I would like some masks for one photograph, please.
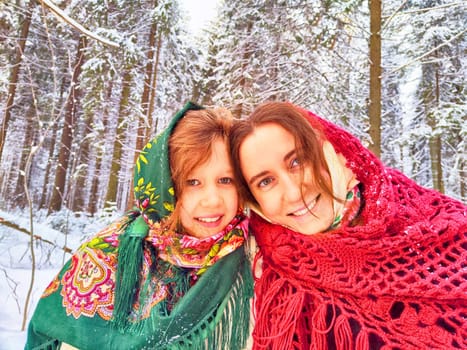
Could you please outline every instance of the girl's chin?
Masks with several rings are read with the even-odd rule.
[[[210,237],[215,235],[221,231],[222,231],[223,227],[219,226],[211,227],[199,226],[196,231],[195,237],[202,239]]]

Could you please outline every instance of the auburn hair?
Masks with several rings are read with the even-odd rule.
[[[307,119],[307,112],[288,102],[266,102],[255,109],[248,118],[237,122],[232,128],[230,138],[230,147],[231,155],[235,176],[239,184],[239,192],[242,200],[248,203],[259,205],[249,188],[248,184],[241,171],[240,148],[245,139],[253,133],[254,129],[265,124],[277,124],[293,135],[295,140],[295,146],[298,158],[301,164],[310,166],[312,170],[313,174],[312,178],[313,184],[326,193],[334,197],[329,177],[329,170],[324,156],[322,144],[325,138],[321,128],[318,122],[314,122]]]
[[[212,109],[189,110],[177,124],[174,129],[169,139],[169,162],[171,175],[174,186],[175,198],[176,203],[174,212],[169,219],[169,226],[174,227],[178,220],[179,216],[179,206],[177,200],[182,194],[186,186],[186,180],[196,167],[206,162],[211,157],[213,145],[218,139],[224,141],[228,147],[231,128],[233,124],[233,117],[229,110],[222,108],[214,108]]]

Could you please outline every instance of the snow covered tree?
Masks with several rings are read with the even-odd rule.
[[[51,200],[49,204],[49,213],[59,211],[64,201],[65,188],[70,158],[70,153],[74,137],[73,130],[76,126],[76,122],[80,97],[79,82],[81,72],[84,61],[84,51],[88,42],[84,36],[80,36],[78,42],[76,51],[76,58],[73,67],[73,71],[70,83],[70,90],[66,102],[63,129],[61,134],[59,154]]]
[[[465,31],[457,25],[466,19],[466,11],[460,4],[450,1],[410,1],[396,12],[387,28],[389,40],[385,49],[387,55],[386,92],[386,117],[394,127],[385,129],[387,136],[386,146],[393,145],[386,150],[385,159],[425,186],[432,187],[461,199],[465,197],[465,116],[465,72]]]
[[[221,3],[219,15],[203,37],[209,39],[207,50],[187,34],[183,16],[177,2],[170,0],[143,0],[132,2],[117,0],[72,1],[60,2],[61,21],[46,7],[33,2],[20,1],[18,6],[0,4],[0,55],[0,98],[1,116],[3,144],[0,172],[0,193],[4,207],[23,207],[22,187],[29,185],[36,208],[70,209],[75,212],[98,213],[108,203],[107,210],[124,210],[133,204],[131,187],[134,160],[143,144],[166,124],[171,116],[189,99],[207,105],[222,105],[230,108],[238,118],[248,115],[258,104],[268,100],[289,100],[341,125],[371,146],[371,93],[375,91],[370,84],[370,18],[373,1],[355,0],[268,0],[226,1]],[[458,24],[465,22],[466,12],[461,3],[445,0],[413,0],[404,2],[390,0],[381,2],[381,30],[372,30],[381,40],[381,72],[374,75],[381,78],[381,159],[422,183],[462,199],[466,199],[465,162],[465,29]],[[27,157],[35,146],[39,146],[27,179],[22,178]],[[82,60],[80,76],[76,76],[79,37],[86,38],[86,46],[81,46]],[[29,14],[31,19],[26,41],[21,31]],[[17,47],[23,51],[18,65]],[[59,160],[62,152],[69,152],[65,160]],[[13,95],[8,93],[8,87],[16,89]],[[66,144],[66,135],[73,136]]]

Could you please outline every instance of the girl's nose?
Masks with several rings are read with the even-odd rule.
[[[221,202],[221,198],[219,190],[214,186],[206,186],[204,190],[203,191],[201,202],[202,205],[208,207],[212,207],[217,205]]]

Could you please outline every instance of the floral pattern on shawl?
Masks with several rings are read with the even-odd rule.
[[[197,269],[196,275],[200,276],[210,266],[211,266],[221,258],[232,252],[241,246],[245,240],[245,233],[248,232],[247,226],[249,222],[241,215],[237,215],[223,230],[213,236],[201,239],[192,236],[165,231],[161,232],[160,227],[155,227],[151,229],[147,239],[159,252],[159,258],[179,267]]]
[[[129,222],[129,217],[124,217],[102,230],[88,242],[84,243],[72,257],[69,266],[65,268],[61,277],[57,276],[48,286],[42,296],[44,298],[59,290],[62,297],[62,304],[68,316],[72,315],[76,320],[82,316],[93,318],[96,314],[105,320],[111,320],[113,311],[116,272],[117,266],[118,238]],[[173,234],[169,236],[155,236],[154,232],[147,237],[147,242],[159,251],[160,258],[176,266],[193,269],[191,276],[194,281],[211,266],[221,258],[231,253],[243,244],[247,230],[248,220],[241,216],[237,216],[225,229],[214,236],[202,240],[182,234]],[[134,319],[139,318],[144,319],[149,317],[150,312],[155,305],[167,298],[169,292],[166,285],[153,274],[150,269],[154,262],[154,257],[145,248],[141,273],[142,284],[149,283],[151,292],[142,306],[138,301],[133,307],[132,314]]]
[[[46,288],[43,293],[41,297],[42,298],[49,296],[54,293],[58,290],[60,285],[60,281],[57,275],[50,283]]]
[[[119,220],[105,228],[89,241],[83,244],[76,253],[72,256],[70,267],[66,270],[61,279],[63,304],[67,314],[77,318],[81,316],[94,317],[96,313],[105,320],[109,320],[112,315],[114,299],[115,275],[117,263],[117,258],[118,236],[126,226],[129,218],[125,217]]]
[[[67,315],[73,315],[73,317],[78,318],[82,315],[90,317],[94,316],[96,312],[104,319],[108,320],[111,318],[113,306],[113,294],[116,265],[116,257],[112,254],[107,255],[101,250],[93,250],[86,247],[72,257],[70,269],[64,274],[61,281],[63,286],[61,293],[63,298],[63,302]]]

